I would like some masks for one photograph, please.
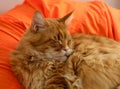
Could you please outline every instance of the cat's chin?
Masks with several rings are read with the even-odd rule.
[[[69,58],[67,56],[63,56],[60,58],[55,60],[60,61],[65,61]]]
[[[60,58],[60,61],[65,61],[69,58],[66,56],[64,56]]]

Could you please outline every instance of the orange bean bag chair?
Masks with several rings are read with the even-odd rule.
[[[31,19],[35,11],[36,10],[37,10],[41,11],[46,18],[56,18],[61,17],[70,12],[74,10],[73,16],[75,17],[73,19],[69,26],[69,31],[73,34],[78,32],[83,33],[89,34],[93,34],[105,36],[113,39],[119,42],[120,42],[120,10],[115,9],[107,5],[106,3],[97,1],[91,2],[79,2],[67,0],[34,0],[36,1],[30,0],[25,0],[23,4],[17,6],[13,9],[6,13],[2,15],[0,15],[0,89],[24,89],[22,85],[20,85],[20,84],[15,76],[12,71],[9,62],[10,52],[15,48],[26,29],[28,28],[31,22]]]

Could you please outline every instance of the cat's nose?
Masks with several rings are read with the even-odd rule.
[[[69,50],[65,48],[62,50],[66,51]]]
[[[67,47],[63,48],[64,51],[68,51],[69,49],[69,47]]]
[[[72,54],[73,52],[73,50],[68,47],[66,48],[63,49],[63,50],[66,56],[68,56]]]

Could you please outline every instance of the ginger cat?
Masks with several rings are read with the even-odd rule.
[[[119,89],[120,79],[120,43],[119,43],[107,38],[93,35],[87,35],[78,33],[71,36],[68,30],[67,29],[67,25],[70,23],[72,15],[70,13],[63,17],[58,19],[58,18],[54,19],[46,18],[46,19],[38,12],[36,12],[33,18],[32,23],[30,27],[26,33],[24,35],[16,49],[13,52],[11,56],[11,64],[13,71],[17,77],[20,82],[24,85],[25,89]]]
[[[72,77],[77,77],[75,78],[78,80],[74,81],[74,87],[77,87],[74,89],[120,89],[120,43],[119,43],[107,38],[93,35],[78,34],[74,34],[76,35],[73,35],[74,47],[74,52],[69,58],[67,61],[66,66],[65,75],[68,80]]]
[[[49,18],[45,19],[42,15],[42,14],[37,11],[34,15],[33,18],[32,23],[30,27],[26,33],[25,33],[16,49],[12,52],[11,59],[11,64],[13,71],[18,78],[21,83],[23,84],[26,89],[62,89],[59,87],[65,87],[65,89],[69,89],[69,85],[65,79],[62,75],[64,75],[64,71],[63,65],[64,67],[65,62],[69,55],[73,52],[72,47],[73,49],[73,44],[71,36],[67,28],[67,26],[69,23],[71,19],[71,13],[70,13],[63,17],[58,19],[59,18]],[[54,83],[58,84],[56,86],[52,86],[52,82],[54,85]],[[59,84],[62,82],[64,84]]]

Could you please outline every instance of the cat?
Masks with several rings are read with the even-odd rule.
[[[59,18],[46,19],[38,12],[36,12],[33,18],[32,23],[30,27],[26,33],[24,35],[16,49],[13,52],[11,56],[11,66],[13,70],[13,71],[18,78],[19,81],[23,84],[26,89],[120,89],[120,53],[120,43],[117,42],[111,39],[106,38],[104,37],[93,35],[81,34],[81,33],[70,35],[69,31],[67,29],[68,24],[71,22],[72,17],[72,13],[70,13],[63,17],[58,19]]]
[[[71,77],[76,77],[77,79],[78,80],[74,81],[74,86],[75,84],[76,89],[120,89],[120,43],[117,42],[111,39],[106,38],[101,36],[92,35],[84,34],[75,34],[72,36],[74,43],[74,53],[71,55],[70,56],[66,63],[66,68],[65,72],[66,79],[67,77],[69,81]]]
[[[33,17],[31,25],[29,29],[25,33],[19,43],[15,50],[12,52],[10,60],[10,63],[13,71],[22,85],[26,88],[24,89],[70,89],[70,83],[63,77],[64,73],[64,66],[67,59],[73,52],[73,43],[72,38],[68,30],[68,25],[72,18],[72,12],[68,13],[68,14],[61,18],[44,18],[44,17],[40,12],[36,11]]]

